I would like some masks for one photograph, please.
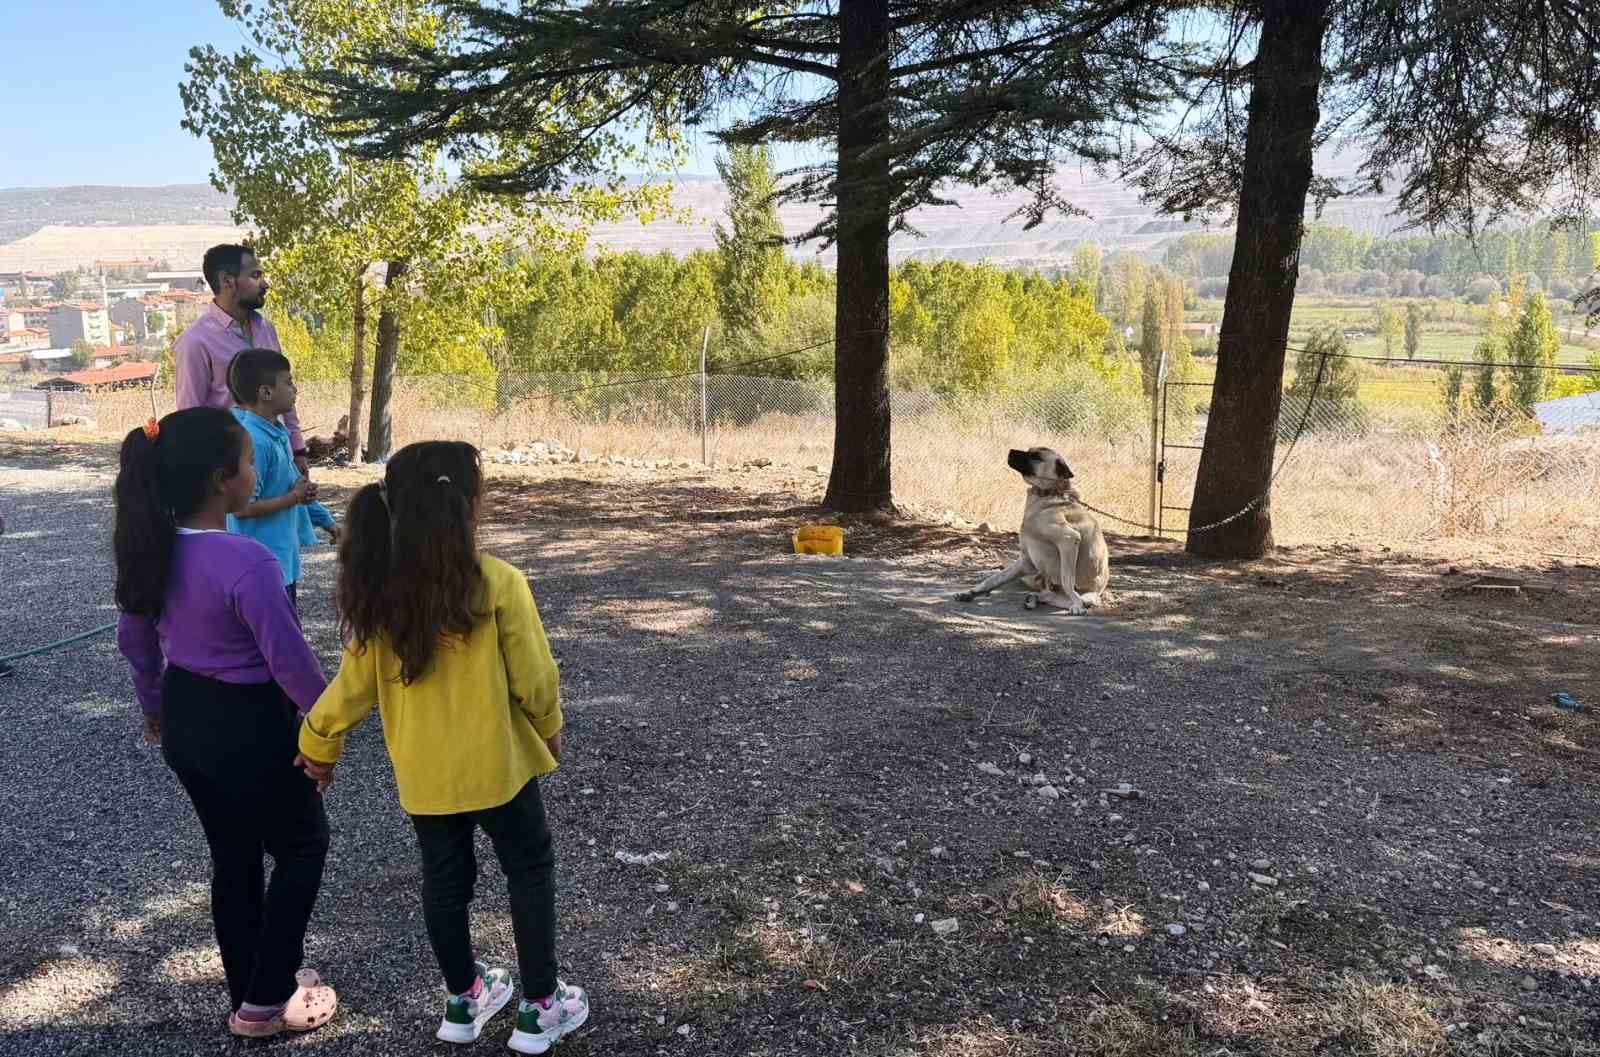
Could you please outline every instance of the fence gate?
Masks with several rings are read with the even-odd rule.
[[[1171,518],[1173,523],[1186,525],[1205,430],[1206,414],[1195,411],[1209,395],[1213,381],[1184,381],[1167,379],[1163,370],[1158,388],[1159,411],[1151,417],[1156,426],[1152,447],[1154,454],[1152,479],[1154,483],[1151,519],[1156,536],[1185,533],[1187,528],[1167,528],[1168,514],[1184,516]],[[1168,492],[1186,505],[1175,505],[1168,502]]]

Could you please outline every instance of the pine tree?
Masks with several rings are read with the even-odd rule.
[[[1424,319],[1422,311],[1414,301],[1407,305],[1405,316],[1404,331],[1404,341],[1407,360],[1414,360],[1419,352]]]
[[[1600,139],[1600,78],[1593,77],[1595,40],[1600,40],[1600,4],[1551,5],[1533,0],[1419,0],[1409,5],[1377,0],[1274,0],[1207,6],[1152,0],[1145,9],[1163,19],[1168,33],[1132,63],[1174,63],[1185,75],[1183,115],[1130,162],[1140,182],[1164,212],[1187,218],[1220,213],[1236,216],[1236,253],[1230,271],[1211,408],[1190,511],[1191,526],[1231,517],[1266,492],[1272,476],[1286,348],[1308,203],[1371,187],[1397,192],[1397,211],[1423,227],[1478,231],[1499,213],[1521,211],[1559,187],[1564,213],[1576,221],[1593,206]],[[1215,530],[1189,533],[1188,550],[1220,559],[1259,557],[1272,546],[1271,501]],[[1314,150],[1334,134],[1362,144],[1368,152],[1354,180],[1335,180],[1314,173]]]
[[[641,151],[673,147],[680,127],[709,125],[731,112],[742,116],[715,129],[725,143],[827,143],[833,157],[801,171],[783,187],[784,197],[829,203],[822,221],[804,235],[837,244],[834,449],[825,505],[847,511],[892,510],[889,382],[889,237],[916,206],[946,204],[951,183],[1021,188],[1028,196],[1020,215],[1030,224],[1070,207],[1054,184],[1056,166],[1074,158],[1101,165],[1116,157],[1118,128],[1153,117],[1169,98],[1174,67],[1139,63],[1128,58],[1162,46],[1166,28],[1140,4],[1077,0],[1022,4],[953,4],[938,0],[808,0],[776,6],[688,0],[533,0],[515,5],[486,0],[451,0],[443,6],[460,30],[453,42],[366,50],[361,68],[329,70],[320,80],[331,97],[331,120],[365,156],[399,157],[421,145],[448,142],[472,160],[465,173],[483,189],[518,194],[551,189],[587,171],[586,147],[623,142]],[[500,139],[532,127],[550,133],[511,152],[493,152]]]

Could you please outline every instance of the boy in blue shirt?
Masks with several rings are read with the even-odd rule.
[[[313,526],[325,529],[336,543],[340,533],[330,512],[316,500],[316,488],[297,471],[287,430],[279,417],[295,408],[297,392],[289,360],[276,350],[246,349],[236,355],[229,366],[229,384],[237,404],[232,413],[252,438],[256,484],[249,507],[228,518],[228,530],[253,537],[268,547],[280,563],[290,604],[297,610],[297,587],[301,574],[300,547],[318,544]]]

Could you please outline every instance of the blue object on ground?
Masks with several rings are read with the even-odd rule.
[[[1552,700],[1557,707],[1575,710],[1583,710],[1584,706],[1579,703],[1567,693],[1563,692],[1556,692],[1551,695]]]

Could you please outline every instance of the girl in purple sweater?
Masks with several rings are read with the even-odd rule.
[[[231,1002],[228,1027],[236,1036],[261,1037],[318,1027],[330,1019],[338,1004],[334,991],[301,965],[306,927],[320,887],[330,831],[315,783],[295,766],[299,715],[312,708],[326,680],[297,623],[275,557],[255,539],[226,533],[226,517],[249,504],[255,479],[250,437],[227,410],[192,407],[130,432],[121,448],[114,539],[119,646],[130,665],[148,740],[161,744],[163,756],[192,800],[212,857],[211,909]],[[265,885],[263,855],[275,861],[270,884]]]

